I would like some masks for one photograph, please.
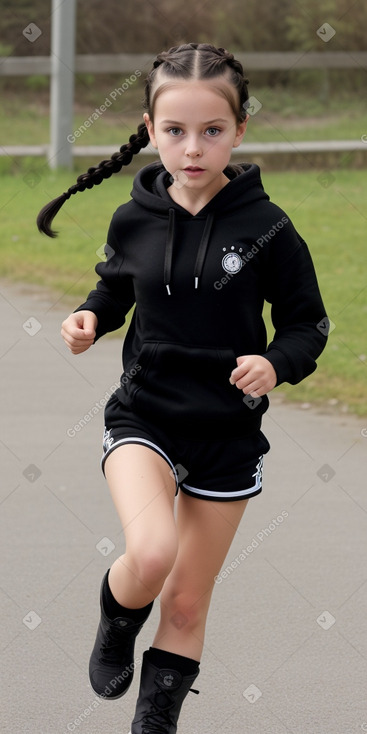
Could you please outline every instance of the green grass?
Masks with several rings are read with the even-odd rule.
[[[267,142],[350,139],[359,140],[366,131],[367,100],[365,95],[343,91],[339,94],[334,93],[326,100],[316,93],[306,93],[302,87],[293,89],[261,87],[251,88],[249,92],[261,102],[262,108],[250,120],[245,140],[249,142]],[[49,101],[47,89],[33,92],[24,88],[23,93],[12,91],[3,92],[0,114],[1,142],[6,145],[47,143],[49,139]],[[122,144],[135,129],[142,117],[141,101],[143,92],[141,88],[132,87],[126,95],[120,98],[88,128],[76,142],[77,145]],[[104,101],[117,82],[107,78],[104,84],[100,84],[94,88],[84,87],[77,89],[74,122],[75,132]]]
[[[266,188],[274,200],[281,204],[308,243],[313,257],[327,313],[336,328],[330,333],[328,345],[318,361],[319,369],[305,381],[296,386],[282,386],[287,396],[297,401],[324,403],[330,401],[338,401],[338,405],[361,415],[367,415],[367,391],[366,387],[367,353],[366,336],[367,296],[365,258],[365,243],[366,219],[364,201],[365,171],[333,171],[334,179],[327,188],[323,188],[314,174],[290,173],[280,175],[271,173],[266,175]]]
[[[281,115],[261,109],[249,122],[244,142],[269,142],[331,140],[359,140],[362,134],[366,132],[360,115],[347,113],[340,120],[333,116],[329,115],[307,121],[296,118],[283,119]],[[2,134],[2,140],[6,141],[6,145],[33,144],[46,144],[49,139],[49,120],[44,114],[40,114],[37,108],[32,109],[28,108],[14,120],[11,116],[0,118]],[[75,145],[114,145],[118,147],[125,142],[141,121],[138,115],[119,115],[111,112],[102,116],[91,125],[76,141]],[[84,114],[77,113],[74,117],[74,131],[79,129],[92,113],[94,109],[87,109]]]
[[[319,172],[263,173],[264,186],[273,200],[285,210],[310,246],[328,316],[337,325],[330,335],[328,346],[320,358],[318,370],[298,386],[281,386],[280,390],[291,400],[321,404],[338,401],[338,407],[362,415],[367,415],[366,369],[367,365],[366,327],[367,303],[365,240],[366,225],[365,206],[365,171],[334,170],[330,181],[318,180]],[[2,236],[0,241],[1,275],[12,280],[39,284],[53,290],[63,298],[66,314],[81,303],[97,279],[93,269],[98,259],[95,252],[104,243],[111,214],[120,203],[129,199],[132,177],[119,175],[83,194],[72,197],[54,220],[61,234],[55,241],[38,234],[34,220],[41,206],[67,188],[73,182],[73,173],[52,173],[41,167],[38,180],[22,174],[16,176],[2,175],[0,187],[0,206],[2,225]]]

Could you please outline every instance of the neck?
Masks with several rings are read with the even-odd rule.
[[[230,180],[222,173],[204,190],[198,191],[194,189],[190,189],[184,186],[182,188],[178,188],[173,184],[166,189],[174,201],[194,216],[209,203],[209,202]]]

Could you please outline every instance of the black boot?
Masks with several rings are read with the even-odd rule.
[[[149,661],[146,651],[143,655],[139,695],[136,706],[135,715],[132,724],[130,734],[176,734],[178,719],[183,702],[189,691],[199,692],[191,688],[200,670],[191,675],[183,676],[179,671],[168,668],[158,668]]]
[[[96,639],[89,663],[89,675],[92,688],[99,696],[109,699],[117,699],[126,693],[132,682],[134,673],[134,650],[136,637],[150,613],[153,606],[153,602],[146,607],[146,617],[138,622],[128,617],[118,617],[111,619],[107,616],[103,594],[104,584],[107,583],[108,571],[102,582],[100,599],[101,613],[101,619],[98,627]]]

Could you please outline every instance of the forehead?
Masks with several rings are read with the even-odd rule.
[[[168,117],[172,119],[213,119],[217,117],[228,117],[232,118],[234,114],[228,97],[235,101],[235,91],[229,83],[223,77],[206,80],[175,80],[171,78],[161,76],[159,82],[153,87],[152,104],[154,108],[154,117]]]

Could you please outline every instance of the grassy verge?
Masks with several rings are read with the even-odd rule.
[[[367,313],[365,273],[365,171],[337,170],[320,183],[317,173],[264,173],[263,184],[273,200],[285,210],[310,246],[327,312],[335,327],[330,336],[328,347],[320,358],[318,370],[298,386],[283,386],[279,389],[291,400],[321,404],[332,404],[360,415],[367,415],[365,318]],[[68,187],[73,179],[73,173],[52,174],[43,170],[32,180],[23,175],[2,177],[0,187],[0,202],[2,222],[2,235],[0,243],[1,275],[13,280],[38,284],[52,289],[65,299],[67,313],[72,304],[78,305],[95,283],[94,265],[98,260],[96,252],[105,241],[110,216],[117,206],[128,199],[132,181],[130,176],[115,176],[101,186],[69,200],[55,221],[61,233],[57,240],[52,241],[40,235],[35,227],[35,218],[42,205]],[[269,308],[265,308],[266,318],[269,325]]]
[[[365,121],[367,112],[367,101],[365,96],[339,89],[325,99],[315,93],[305,93],[302,88],[282,88],[256,87],[249,92],[258,99],[262,107],[250,120],[246,137],[247,142],[280,142],[285,141],[359,139],[367,132]],[[22,94],[15,89],[2,92],[2,103],[0,112],[1,142],[6,145],[46,143],[49,139],[49,100],[48,89],[36,89],[32,92],[24,87]],[[142,85],[129,89],[124,97],[120,97],[102,114],[98,116],[76,142],[76,145],[123,144],[142,118]],[[77,87],[75,102],[74,130],[78,129],[104,102],[110,91],[117,83],[118,79],[106,78],[104,83],[100,82],[94,87]]]

